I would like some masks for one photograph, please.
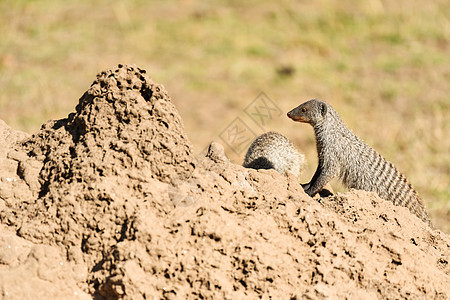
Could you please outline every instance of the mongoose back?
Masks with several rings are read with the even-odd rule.
[[[256,169],[274,169],[283,175],[289,172],[297,176],[298,177],[303,169],[305,162],[304,155],[299,153],[293,144],[284,136],[275,132],[268,132],[261,135],[254,140],[247,151],[243,165],[244,167]]]
[[[362,140],[356,136],[348,129],[334,109],[324,101],[314,99],[306,102],[287,113],[288,117],[295,121],[311,124],[314,129],[319,162],[316,172],[309,183],[302,185],[308,195],[313,196],[336,175],[340,177],[346,187],[375,192],[382,198],[390,201],[397,205],[406,207],[426,223],[431,224],[427,213],[421,199],[406,178],[396,168]]]

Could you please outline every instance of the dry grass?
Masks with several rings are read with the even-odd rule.
[[[148,70],[155,80],[165,84],[183,116],[187,132],[199,153],[212,140],[220,140],[220,134],[238,115],[256,134],[266,130],[276,130],[287,135],[305,152],[311,164],[302,181],[307,181],[314,171],[316,162],[312,130],[305,125],[291,122],[284,113],[302,102],[311,98],[321,98],[333,105],[350,128],[404,172],[425,200],[437,226],[449,233],[450,199],[450,102],[448,98],[450,83],[450,25],[448,1],[365,1],[358,4],[353,1],[241,1],[222,1],[219,6],[196,0],[172,1],[24,1],[2,0],[0,4],[0,118],[15,128],[34,133],[45,120],[65,117],[75,107],[77,100],[91,83],[96,73],[119,63],[134,63]],[[274,118],[262,129],[257,127],[243,111],[262,89],[283,112],[280,116]],[[240,163],[244,153],[238,155],[228,148],[229,156]]]

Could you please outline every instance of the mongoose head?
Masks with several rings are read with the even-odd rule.
[[[312,99],[300,105],[287,113],[287,116],[293,120],[299,122],[308,123],[312,125],[319,123],[324,120],[327,112],[328,108],[326,103],[320,100],[316,99]]]

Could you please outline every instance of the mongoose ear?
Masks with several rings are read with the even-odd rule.
[[[320,106],[322,116],[325,117],[325,116],[327,112],[327,107],[325,103],[321,103],[321,108]]]

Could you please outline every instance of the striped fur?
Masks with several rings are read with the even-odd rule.
[[[305,160],[304,155],[299,153],[293,144],[284,136],[275,132],[266,132],[255,139],[250,146],[246,154],[243,166],[248,168],[259,169],[274,169],[282,174],[289,172],[299,177],[305,164]]]
[[[346,187],[362,190],[376,192],[381,198],[391,201],[396,205],[406,207],[426,223],[431,224],[429,218],[422,201],[404,175],[397,170],[393,164],[389,162],[348,129],[334,109],[325,102],[314,99],[303,104],[289,112],[288,116],[294,120],[311,124],[315,132],[319,162],[317,170],[309,184],[304,184],[305,192],[312,196],[316,194],[319,190],[335,176],[339,176]]]

